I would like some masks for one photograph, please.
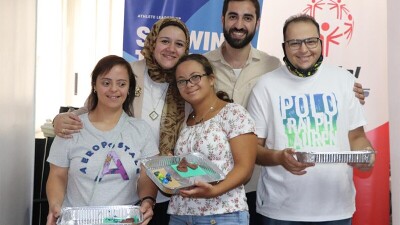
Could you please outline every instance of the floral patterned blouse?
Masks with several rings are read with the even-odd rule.
[[[235,103],[228,103],[216,116],[202,123],[191,126],[185,126],[182,130],[176,144],[175,151],[175,155],[180,155],[194,152],[198,152],[204,155],[221,169],[226,176],[234,167],[234,162],[232,153],[229,144],[229,140],[239,135],[254,132],[254,122],[244,107]],[[168,213],[175,215],[210,215],[227,213],[239,211],[247,211],[248,209],[244,187],[242,185],[215,198],[206,199],[202,198],[185,198],[178,195],[172,196],[169,204]]]

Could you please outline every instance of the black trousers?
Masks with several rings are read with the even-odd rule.
[[[246,193],[247,201],[249,209],[249,214],[250,218],[249,225],[259,225],[259,223],[257,221],[256,205],[256,201],[257,197],[256,191],[252,191],[254,192],[250,192]]]
[[[169,201],[165,201],[167,202],[160,203],[156,203],[156,204],[153,210],[154,214],[150,222],[149,221],[149,225],[168,225],[169,223],[170,216],[167,212]]]

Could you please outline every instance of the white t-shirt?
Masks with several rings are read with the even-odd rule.
[[[266,138],[266,146],[271,149],[282,150],[286,148],[293,148],[297,151],[315,152],[330,151],[350,151],[348,132],[366,124],[361,105],[353,93],[354,77],[347,71],[341,68],[327,65],[323,63],[316,74],[307,78],[298,77],[290,73],[285,66],[264,75],[255,86],[249,98],[248,109],[256,124],[256,133],[259,138]],[[287,171],[281,166],[268,166],[262,168],[257,191],[257,212],[272,219],[298,221],[327,221],[351,218],[355,210],[355,190],[353,182],[353,168],[346,164],[316,164],[316,167],[306,168],[306,175],[294,175]]]

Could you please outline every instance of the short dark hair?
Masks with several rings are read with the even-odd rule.
[[[283,38],[285,42],[286,40],[286,34],[287,28],[290,23],[303,22],[309,22],[315,25],[316,29],[317,27],[318,36],[320,36],[320,29],[319,24],[315,19],[315,18],[309,15],[305,14],[299,14],[289,17],[285,22],[283,28]]]
[[[114,55],[108,55],[99,60],[92,72],[91,77],[91,83],[92,89],[89,95],[88,100],[88,110],[91,111],[95,109],[98,103],[98,97],[94,90],[95,84],[96,86],[96,81],[98,77],[107,73],[115,66],[120,65],[127,69],[129,80],[129,86],[128,95],[126,99],[123,104],[123,109],[129,116],[133,116],[130,110],[132,108],[133,101],[135,94],[136,83],[135,76],[130,65],[124,58]]]
[[[174,74],[176,74],[176,70],[179,65],[186,61],[194,61],[202,65],[203,68],[206,74],[209,75],[214,74],[212,65],[206,57],[201,54],[189,54],[191,55],[182,56],[184,57],[180,58],[174,68]]]
[[[227,12],[228,8],[228,6],[229,2],[238,1],[248,1],[252,3],[253,3],[254,6],[256,10],[256,19],[257,21],[260,17],[260,5],[258,0],[224,0],[222,14],[222,16],[225,16]]]

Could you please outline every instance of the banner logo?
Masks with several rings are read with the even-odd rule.
[[[320,25],[321,37],[320,37],[323,42],[323,56],[328,57],[331,50],[340,45],[345,44],[349,44],[351,40],[354,30],[354,18],[351,12],[346,4],[341,0],[311,0],[310,2],[302,12],[314,17],[318,21]]]

